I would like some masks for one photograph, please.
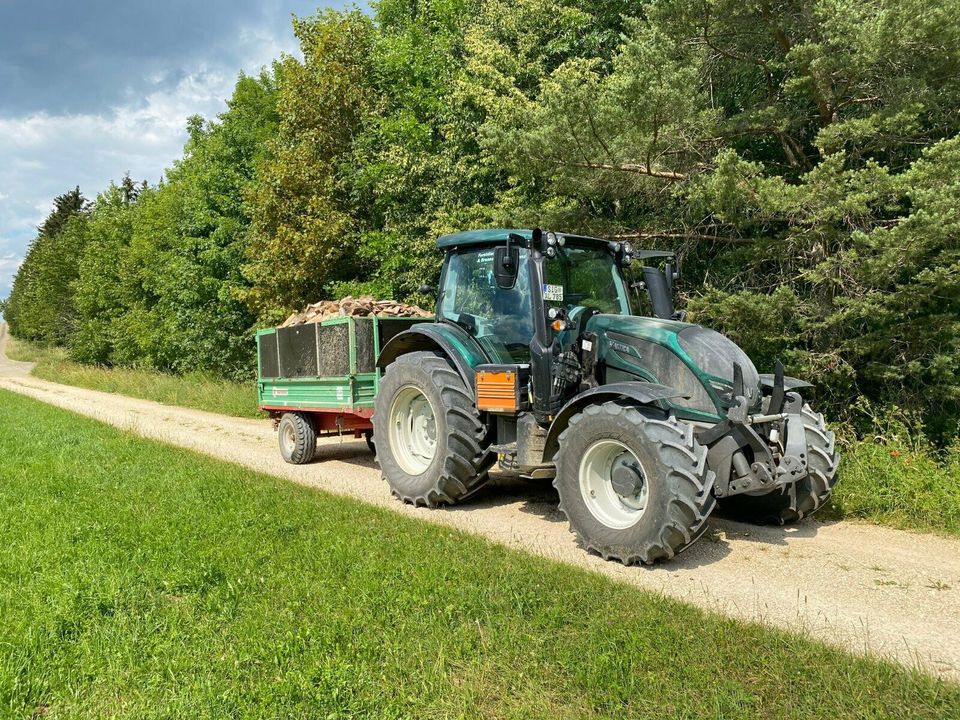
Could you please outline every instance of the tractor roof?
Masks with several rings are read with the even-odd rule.
[[[531,240],[533,231],[529,229],[497,228],[493,229],[478,229],[459,232],[441,236],[437,242],[437,248],[444,250],[459,247],[494,244],[506,241],[509,234],[516,234],[527,240]],[[561,233],[556,234],[563,235],[569,240],[576,240],[587,242],[607,243],[604,239]]]
[[[464,231],[441,236],[437,242],[437,247],[444,250],[456,247],[490,244],[506,241],[509,234],[516,234],[528,240],[532,238],[532,230],[526,229],[495,228],[497,229],[480,229]]]

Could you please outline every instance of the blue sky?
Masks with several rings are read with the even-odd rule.
[[[52,198],[78,185],[89,199],[126,173],[155,184],[183,148],[186,118],[195,113],[210,117],[221,111],[240,71],[254,72],[284,52],[297,54],[290,21],[292,15],[307,16],[324,6],[341,6],[340,0],[162,0],[104,1],[0,0],[0,299],[7,296],[13,276],[38,225],[50,210]]]

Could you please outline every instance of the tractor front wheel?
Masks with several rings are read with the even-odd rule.
[[[804,404],[801,411],[807,447],[808,474],[795,483],[777,488],[767,493],[754,495],[750,494],[735,495],[720,501],[720,508],[725,516],[741,521],[782,525],[795,522],[811,515],[821,508],[829,498],[837,481],[838,454],[836,450],[834,433],[828,430],[822,414],[814,412],[809,405]]]
[[[377,460],[394,496],[407,503],[431,507],[454,503],[474,493],[487,481],[487,470],[491,464],[485,446],[486,429],[481,422],[472,394],[460,376],[443,356],[432,352],[414,352],[400,357],[388,366],[380,383],[373,418],[373,444]]]
[[[555,485],[560,497],[560,507],[583,546],[607,559],[630,565],[670,558],[690,546],[706,529],[707,519],[716,504],[712,491],[715,475],[706,465],[707,450],[696,441],[692,426],[664,416],[654,409],[647,415],[636,407],[615,402],[589,406],[572,418],[560,438]]]

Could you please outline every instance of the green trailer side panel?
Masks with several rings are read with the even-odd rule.
[[[379,385],[380,373],[375,364],[383,342],[420,320],[411,318],[367,318],[339,317],[318,324],[325,329],[338,326],[342,329],[334,335],[340,340],[334,346],[324,345],[319,331],[315,339],[316,362],[300,363],[299,368],[309,367],[310,376],[282,377],[282,368],[297,364],[285,363],[284,343],[280,341],[280,333],[292,331],[278,328],[262,329],[256,333],[258,349],[258,378],[257,382],[258,404],[261,408],[283,408],[351,413],[369,417]],[[341,367],[340,374],[313,376],[316,368]],[[297,352],[305,352],[301,334]]]
[[[262,407],[272,407],[337,410],[348,412],[366,409],[372,410],[378,383],[377,372],[350,376],[317,378],[273,379],[263,379],[258,382],[258,404]]]

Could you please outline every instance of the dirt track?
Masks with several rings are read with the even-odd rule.
[[[960,541],[860,524],[806,522],[791,528],[753,527],[714,518],[710,535],[674,561],[651,568],[625,568],[588,555],[577,547],[555,505],[552,489],[541,485],[501,484],[467,506],[433,511],[402,506],[391,498],[363,441],[322,440],[316,462],[302,468],[281,462],[270,422],[232,418],[46,382],[29,376],[30,365],[7,360],[3,352],[5,328],[0,325],[0,387],[166,442],[192,449],[260,471],[381,506],[406,515],[454,527],[518,549],[581,567],[727,615],[796,630],[859,653],[869,652],[960,681]]]

